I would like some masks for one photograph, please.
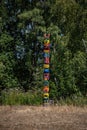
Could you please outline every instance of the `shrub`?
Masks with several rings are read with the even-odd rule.
[[[3,91],[1,94],[0,100],[0,104],[5,105],[40,105],[42,102],[42,98],[41,94],[33,92],[24,92],[20,90],[12,89],[8,90],[10,91]]]

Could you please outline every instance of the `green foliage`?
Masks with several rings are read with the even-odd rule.
[[[0,101],[3,104],[9,104],[13,105],[20,104],[40,104],[42,101],[42,96],[41,96],[43,84],[43,53],[42,55],[43,49],[43,39],[44,41],[43,34],[46,33],[50,33],[51,35],[50,39],[51,43],[51,54],[50,77],[50,98],[56,100],[54,101],[60,100],[61,103],[65,99],[64,103],[71,104],[73,101],[73,104],[81,104],[82,101],[84,105],[86,102],[85,98],[87,94],[87,55],[85,50],[87,49],[87,5],[86,7],[87,2],[82,0],[58,0],[52,1],[54,0],[44,1],[23,1],[22,0],[8,1],[4,0],[0,2],[1,6],[0,11],[0,97]],[[86,41],[84,45],[82,39]],[[19,90],[15,90],[15,88],[20,88]],[[80,92],[81,96],[77,96]]]
[[[3,33],[2,34],[0,37],[0,45],[1,51],[6,51],[12,48],[9,47],[11,47],[13,42],[12,43],[13,39],[13,38],[7,34]]]
[[[2,92],[0,98],[0,104],[7,105],[40,105],[42,102],[42,97],[41,93],[36,92],[38,93],[34,92],[27,92],[25,93],[20,90],[16,88],[17,89],[12,89],[5,91],[7,90],[3,91]]]
[[[51,81],[50,84],[50,99],[54,99],[52,100],[56,101],[58,96],[58,92],[57,87],[54,82]]]
[[[87,105],[87,98],[82,95],[81,93],[77,93],[77,96],[76,94],[70,97],[65,98],[67,99],[60,98],[60,100],[58,100],[57,104],[60,105],[70,105],[83,107],[83,106]]]

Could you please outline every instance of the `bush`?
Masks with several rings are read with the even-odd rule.
[[[0,100],[0,104],[5,105],[38,105],[42,104],[42,98],[41,94],[40,94],[33,92],[25,92],[27,93],[20,91],[22,90],[18,90],[14,89],[16,90],[11,89],[8,91],[3,91],[1,94]]]

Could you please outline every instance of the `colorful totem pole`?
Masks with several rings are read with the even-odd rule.
[[[44,34],[44,51],[43,49],[44,55],[44,67],[43,65],[44,69],[44,73],[43,76],[44,82],[43,93],[43,97],[44,103],[48,103],[49,99],[49,85],[50,73],[50,69],[49,71],[50,65],[50,34]]]

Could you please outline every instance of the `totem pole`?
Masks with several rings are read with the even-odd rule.
[[[44,34],[44,50],[43,48],[44,56],[44,67],[43,65],[44,69],[43,80],[44,80],[43,91],[43,101],[44,103],[48,103],[49,99],[49,85],[50,73],[50,69],[49,71],[50,65],[50,34]]]

